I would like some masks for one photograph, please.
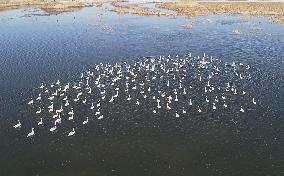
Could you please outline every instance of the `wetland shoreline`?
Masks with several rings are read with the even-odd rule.
[[[284,24],[284,2],[266,1],[247,1],[249,2],[241,1],[222,1],[224,2],[217,1],[213,2],[207,1],[163,1],[165,2],[157,1],[151,1],[153,2],[143,1],[136,2],[130,1],[108,0],[42,0],[44,1],[36,0],[26,0],[22,1],[18,0],[0,0],[0,11],[12,9],[25,8],[38,8],[48,12],[61,12],[77,10],[89,6],[101,6],[104,4],[109,3],[113,8],[111,10],[120,14],[124,14],[128,13],[147,16],[151,15],[158,16],[171,16],[184,15],[193,17],[196,16],[200,16],[212,14],[223,14],[227,13],[236,14],[256,16],[267,16],[273,21]],[[152,7],[144,6],[143,4],[151,3],[153,5]]]

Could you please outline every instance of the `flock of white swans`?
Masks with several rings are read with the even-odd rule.
[[[30,118],[35,121],[34,125],[27,133],[27,137],[35,136],[38,133],[36,129],[46,127],[51,133],[55,133],[63,123],[73,122],[72,126],[66,133],[67,136],[74,136],[79,125],[88,125],[90,120],[103,120],[108,118],[104,112],[108,111],[109,107],[120,104],[119,108],[130,107],[131,111],[144,107],[144,111],[151,112],[152,115],[159,114],[163,117],[163,112],[171,112],[174,118],[193,118],[187,114],[193,114],[215,112],[220,109],[242,113],[246,112],[246,106],[253,106],[257,104],[256,99],[248,94],[245,89],[246,82],[251,79],[250,66],[242,63],[225,63],[218,59],[205,55],[201,57],[192,57],[190,53],[183,57],[175,56],[161,56],[157,58],[149,57],[144,58],[134,61],[115,63],[98,64],[91,68],[81,74],[79,79],[75,81],[64,83],[59,80],[49,85],[43,83],[36,89],[38,94],[28,100],[27,105],[32,109],[34,116]],[[19,118],[13,127],[16,129],[21,129],[23,121]],[[247,103],[241,104],[236,101],[241,98],[245,98]]]

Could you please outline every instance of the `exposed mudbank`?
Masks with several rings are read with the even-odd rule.
[[[202,2],[184,3],[168,2],[160,3],[156,4],[156,7],[161,8],[169,9],[181,14],[189,16],[198,16],[212,14],[226,14],[224,13],[238,14],[258,16],[266,16],[271,17],[271,20],[279,22],[284,24],[284,3],[280,2]]]

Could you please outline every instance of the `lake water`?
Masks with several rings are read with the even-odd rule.
[[[176,17],[139,16],[130,14],[122,15],[96,7],[88,7],[78,11],[49,15],[37,9],[23,9],[0,12],[0,91],[0,175],[6,176],[15,175],[123,175],[258,175],[284,175],[284,27],[278,24],[271,23],[265,17],[245,17],[237,15],[213,15],[190,18],[182,16]],[[163,115],[151,115],[146,108],[135,114],[130,107],[128,112],[118,114],[111,120],[103,120],[89,125],[71,137],[62,134],[40,133],[31,138],[24,137],[29,131],[17,130],[12,127],[22,118],[27,110],[26,103],[41,83],[50,84],[59,79],[64,82],[71,82],[80,78],[80,73],[99,63],[111,63],[127,61],[136,61],[143,57],[150,56],[185,55],[190,52],[194,57],[205,53],[226,62],[240,62],[251,65],[253,72],[253,79],[247,86],[248,91],[257,99],[257,107],[243,114],[235,113],[220,114],[216,113],[206,114],[197,117],[187,116],[179,119],[167,117],[163,119]],[[138,116],[133,120],[119,120],[129,116]],[[191,29],[184,28],[185,24],[193,24]],[[241,34],[236,34],[237,29]]]

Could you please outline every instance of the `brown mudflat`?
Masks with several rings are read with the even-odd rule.
[[[187,3],[177,2],[179,3],[173,2],[167,2],[163,3],[160,3],[156,4],[156,7],[161,8],[172,10],[180,14],[191,16],[196,16],[212,14],[223,14],[227,13],[234,14],[255,15],[260,16],[268,16],[272,17],[281,23],[284,24],[284,3],[280,2],[195,2]]]

